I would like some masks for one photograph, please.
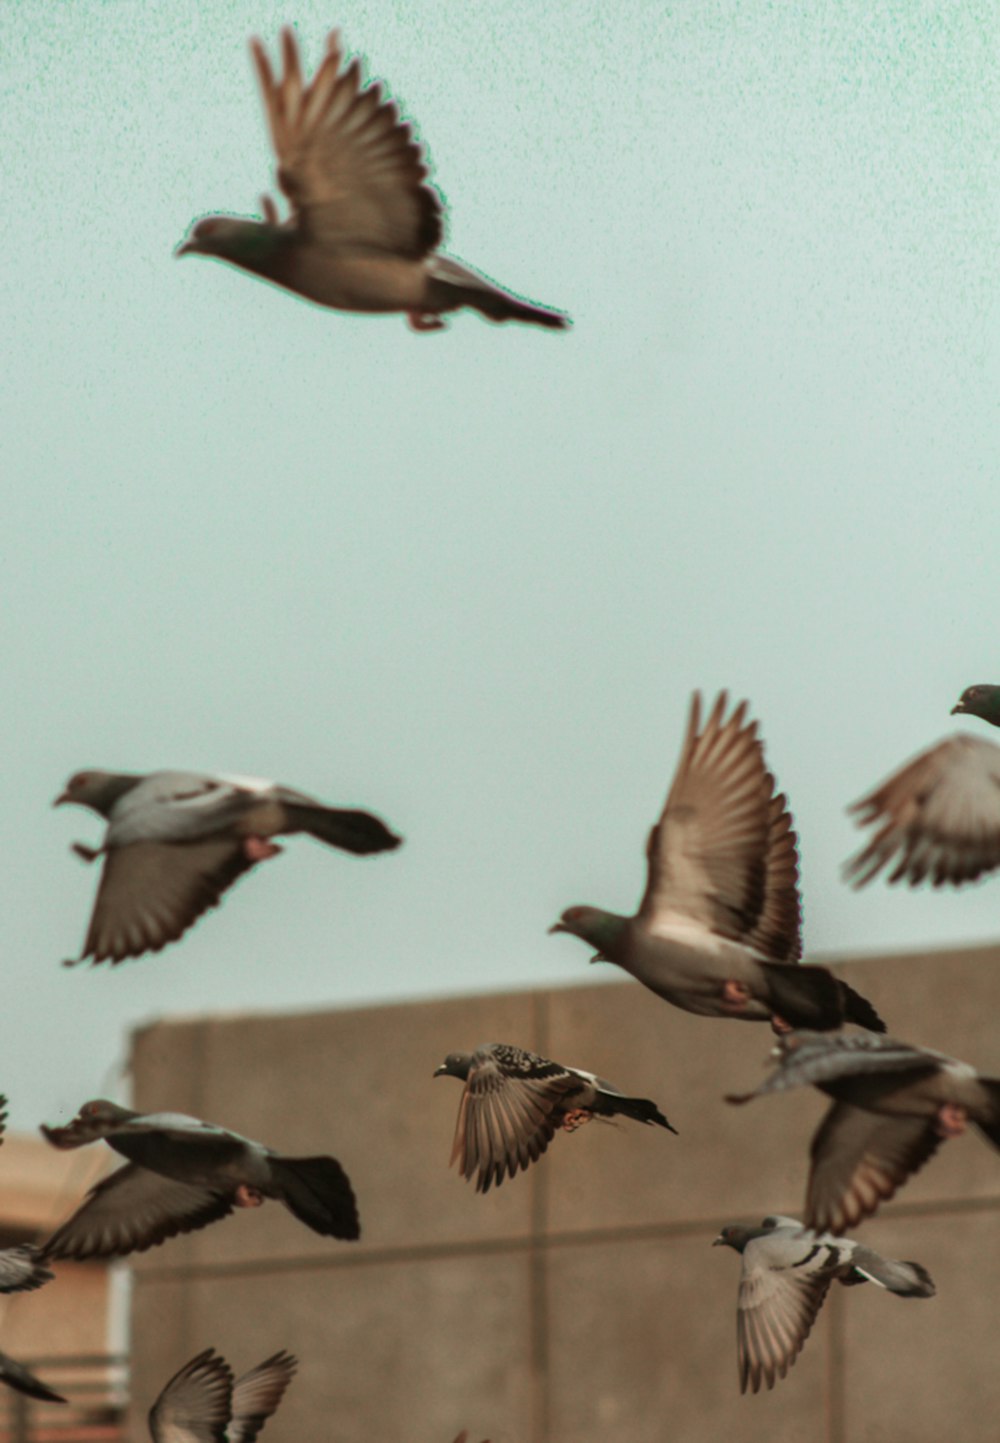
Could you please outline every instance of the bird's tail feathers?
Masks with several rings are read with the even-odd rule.
[[[885,1027],[872,1006],[858,993],[824,967],[794,963],[765,962],[764,966],[769,984],[769,1001],[777,1015],[794,1027],[818,1031],[836,1030],[847,1020],[875,1031],[884,1031]]]
[[[676,1134],[677,1130],[653,1102],[646,1099],[625,1097],[614,1093],[598,1092],[598,1108],[607,1117],[621,1115],[646,1124],[655,1124],[665,1128]]]
[[[287,807],[291,825],[290,829],[305,832],[328,845],[357,854],[371,854],[393,849],[399,846],[402,839],[393,833],[379,818],[365,811],[294,804]]]
[[[433,260],[432,272],[429,277],[425,309],[430,312],[454,310],[464,306],[474,309],[489,320],[496,322],[514,320],[553,329],[568,329],[571,321],[563,313],[520,300],[468,267],[449,257],[438,255]]]
[[[354,1241],[360,1236],[360,1226],[355,1195],[345,1171],[335,1159],[328,1157],[299,1158],[271,1157],[270,1162],[278,1196],[298,1219],[318,1234]]]
[[[877,1033],[886,1033],[886,1025],[870,1002],[863,996],[841,979],[835,979],[842,990],[844,1005],[844,1020]]]
[[[917,1262],[887,1259],[864,1247],[857,1247],[852,1257],[852,1265],[862,1277],[846,1281],[869,1280],[900,1296],[928,1298],[935,1295],[936,1288],[927,1270]]]

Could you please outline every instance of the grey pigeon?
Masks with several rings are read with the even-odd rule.
[[[930,1275],[919,1263],[888,1260],[856,1241],[804,1229],[796,1219],[780,1216],[767,1216],[758,1228],[734,1224],[723,1227],[714,1244],[733,1247],[742,1257],[737,1320],[738,1363],[741,1392],[758,1392],[763,1380],[770,1390],[778,1377],[784,1378],[802,1349],[833,1280],[849,1285],[870,1281],[900,1296],[926,1298],[936,1294]]]
[[[932,1050],[910,1046],[891,1037],[860,1033],[831,1036],[801,1031],[781,1038],[774,1050],[780,1061],[777,1070],[752,1092],[727,1098],[740,1104],[760,1095],[811,1084],[834,1099],[812,1141],[805,1224],[816,1230],[839,1234],[871,1214],[932,1156],[943,1140],[960,1135],[971,1120],[998,1151],[1000,1147],[1000,1079],[982,1077],[969,1065]]]
[[[16,1391],[38,1400],[57,1403],[67,1403],[66,1398],[54,1391],[41,1381],[24,1365],[4,1353],[0,1352],[0,1381]]]
[[[92,1187],[81,1206],[46,1242],[41,1253],[45,1259],[84,1259],[122,1256],[147,1249],[177,1234],[194,1231],[228,1215],[236,1207],[259,1207],[267,1197],[281,1201],[297,1219],[319,1234],[353,1241],[361,1235],[355,1198],[344,1168],[332,1157],[291,1158],[279,1155],[260,1144],[218,1126],[177,1113],[139,1113],[105,1100],[86,1102],[75,1119],[65,1127],[41,1127],[42,1134],[57,1148],[72,1149],[103,1139],[130,1162]]]
[[[277,180],[291,207],[289,218],[281,223],[274,200],[264,197],[264,221],[216,215],[198,221],[176,253],[214,256],[319,304],[341,311],[368,313],[404,312],[415,331],[441,329],[442,314],[469,306],[491,321],[515,320],[560,330],[569,324],[565,315],[519,300],[472,269],[437,250],[444,234],[440,196],[428,183],[422,149],[393,101],[384,98],[380,82],[364,85],[357,57],[342,69],[343,50],[336,30],[328,38],[326,54],[310,83],[304,80],[293,30],[281,31],[283,73],[277,79],[261,42],[250,42],[278,165]]]
[[[845,865],[845,875],[857,888],[865,885],[889,867],[888,883],[904,881],[914,887],[929,878],[936,888],[944,884],[962,885],[1000,867],[1000,747],[983,737],[957,733],[915,756],[849,809],[860,827],[876,828],[866,845]],[[1000,727],[1000,686],[980,684],[967,688],[951,713],[970,714]]]
[[[743,702],[726,718],[727,696],[722,692],[702,728],[700,693],[694,693],[683,749],[662,815],[649,836],[647,887],[637,914],[631,918],[587,906],[570,907],[550,931],[575,934],[597,949],[596,958],[617,964],[666,1001],[697,1015],[773,1022],[775,1029],[792,1026],[834,1029],[849,1021],[877,1031],[885,1027],[870,1004],[825,967],[799,965],[801,945],[796,837],[784,796],[775,792],[755,723],[746,721],[747,702]]]
[[[32,1291],[51,1281],[54,1275],[42,1262],[39,1250],[31,1244],[20,1244],[0,1250],[0,1294],[5,1294]],[[8,1098],[0,1095],[0,1143],[4,1138],[6,1130]],[[16,1368],[20,1368],[20,1364],[12,1364]]]
[[[450,1053],[433,1076],[452,1076],[464,1081],[450,1162],[458,1161],[459,1171],[467,1180],[477,1173],[476,1190],[483,1193],[538,1159],[545,1151],[558,1128],[571,1131],[595,1117],[606,1120],[619,1115],[677,1131],[651,1101],[623,1096],[615,1087],[590,1073],[572,1069],[510,1044],[488,1044],[470,1053]]]
[[[143,775],[90,770],[76,773],[53,805],[75,802],[108,820],[102,846],[96,850],[77,843],[73,849],[87,862],[105,857],[99,889],[82,953],[75,961],[117,962],[160,949],[179,938],[246,870],[281,851],[269,838],[303,832],[331,846],[357,854],[371,854],[393,849],[401,842],[378,818],[364,811],[331,808],[302,792],[262,779],[167,771]]]
[[[162,1390],[149,1413],[149,1431],[155,1443],[253,1443],[265,1423],[277,1409],[297,1367],[297,1358],[284,1351],[275,1354],[236,1380],[227,1362],[210,1348],[199,1354],[175,1374]]]

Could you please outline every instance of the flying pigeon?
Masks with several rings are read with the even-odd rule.
[[[483,1193],[541,1157],[558,1128],[571,1132],[594,1117],[605,1120],[620,1115],[677,1132],[652,1101],[627,1097],[593,1074],[569,1068],[515,1046],[490,1043],[470,1053],[450,1053],[433,1076],[450,1075],[464,1081],[450,1162],[458,1161],[459,1171],[468,1181],[477,1171],[476,1190]]]
[[[91,770],[75,773],[53,805],[76,803],[104,816],[108,824],[100,849],[74,844],[74,850],[86,861],[106,858],[82,954],[66,966],[87,960],[118,962],[160,949],[179,938],[247,870],[282,851],[270,838],[302,831],[331,846],[360,855],[395,849],[401,842],[377,817],[362,811],[331,808],[309,796],[273,782],[252,778],[163,771],[142,775]]]
[[[742,1255],[737,1321],[738,1362],[741,1392],[758,1392],[763,1381],[770,1390],[778,1377],[783,1378],[800,1353],[834,1278],[847,1286],[870,1281],[900,1296],[928,1298],[937,1291],[928,1273],[920,1264],[886,1259],[860,1243],[826,1233],[809,1232],[796,1219],[780,1216],[767,1216],[758,1227],[725,1225],[713,1243],[733,1248]]]
[[[41,1254],[47,1260],[117,1257],[145,1250],[178,1234],[194,1231],[228,1215],[235,1207],[258,1207],[269,1197],[281,1201],[302,1223],[321,1235],[352,1241],[361,1235],[355,1198],[344,1168],[331,1157],[289,1158],[219,1126],[176,1113],[138,1113],[106,1100],[86,1102],[75,1119],[65,1127],[41,1127],[44,1137],[57,1148],[72,1149],[102,1138],[130,1162],[93,1186],[76,1212],[47,1240]]]
[[[647,885],[637,916],[626,917],[587,906],[570,907],[550,931],[575,934],[597,949],[594,961],[613,961],[665,1000],[698,1015],[772,1022],[777,1030],[791,1026],[834,1029],[849,1021],[880,1032],[885,1026],[869,1003],[825,967],[801,966],[801,924],[796,837],[784,796],[774,792],[774,778],[766,768],[756,723],[746,721],[747,702],[743,702],[726,718],[727,694],[721,693],[702,729],[700,693],[694,693],[685,742],[664,810],[647,843]]]
[[[0,1250],[0,1294],[5,1294],[32,1291],[51,1281],[54,1275],[42,1262],[39,1250],[30,1244],[21,1244]],[[2,1143],[6,1130],[8,1099],[0,1094],[0,1143]],[[50,1396],[60,1401],[65,1401],[45,1391],[37,1396]],[[16,1369],[21,1368],[20,1364],[11,1364]],[[2,1378],[2,1364],[0,1364],[0,1378]]]
[[[1000,867],[1000,747],[982,737],[956,733],[917,755],[848,809],[860,826],[878,828],[864,847],[845,866],[845,877],[860,889],[887,867],[891,867],[888,883],[905,881],[914,887],[929,877],[936,888],[946,883],[958,886]],[[980,684],[967,688],[951,713],[969,714],[1000,727],[1000,686]]]
[[[187,1363],[164,1387],[149,1413],[149,1431],[155,1443],[253,1443],[265,1423],[277,1409],[297,1367],[298,1359],[282,1350],[234,1381],[233,1369],[210,1347]]]
[[[55,1392],[42,1382],[24,1365],[4,1353],[0,1352],[0,1381],[16,1391],[41,1401],[57,1403],[67,1403],[67,1398]]]
[[[421,332],[443,328],[442,314],[469,306],[491,321],[515,320],[555,329],[568,327],[565,315],[519,300],[469,267],[437,251],[444,234],[439,193],[427,183],[428,170],[410,124],[401,120],[396,103],[384,98],[380,82],[363,85],[359,58],[342,68],[343,51],[338,31],[329,34],[326,54],[310,83],[304,81],[293,30],[286,28],[281,33],[283,72],[277,79],[262,43],[250,41],[276,157],[278,184],[290,203],[290,217],[282,223],[272,197],[263,197],[264,221],[216,215],[198,221],[176,253],[214,256],[317,303],[341,311],[368,313],[405,312],[412,328]]]
[[[811,1084],[834,1099],[811,1143],[811,1169],[806,1200],[806,1227],[839,1234],[869,1216],[933,1156],[942,1141],[963,1133],[970,1119],[1000,1152],[1000,1080],[980,1076],[972,1067],[938,1052],[907,1045],[891,1037],[863,1033],[828,1036],[806,1031],[781,1037],[774,1051],[780,1060],[777,1070],[752,1092],[728,1097],[729,1102],[742,1103],[763,1094]]]

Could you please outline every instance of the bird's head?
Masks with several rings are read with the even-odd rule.
[[[976,716],[995,726],[1000,726],[1000,686],[989,684],[976,684],[965,689],[956,705],[951,710],[951,714],[967,714]]]
[[[137,1114],[106,1099],[97,1099],[84,1104],[74,1119],[64,1127],[49,1127],[43,1124],[40,1129],[43,1135],[53,1146],[65,1150],[85,1145],[103,1136]]]
[[[742,1253],[749,1242],[781,1227],[802,1228],[797,1220],[778,1215],[767,1216],[757,1227],[739,1224],[724,1226],[717,1237],[713,1241],[713,1245],[726,1245]]]
[[[590,961],[595,962],[611,960],[611,950],[625,925],[626,919],[591,906],[573,906],[562,913],[559,921],[549,928],[549,934],[565,933],[578,937],[598,949]]]
[[[741,1254],[750,1240],[751,1229],[743,1225],[726,1225],[721,1230],[719,1234],[713,1241],[713,1246],[722,1245],[729,1246]]]
[[[467,1079],[471,1063],[471,1054],[467,1053],[456,1052],[449,1053],[441,1064],[434,1071],[433,1076],[437,1077],[446,1075],[456,1077],[463,1081]]]
[[[255,261],[262,261],[275,247],[276,228],[269,223],[263,223],[241,217],[221,216],[209,216],[195,223],[186,239],[174,252],[176,258],[191,254],[212,256],[252,266]]]
[[[62,792],[53,802],[53,807],[68,803],[74,803],[100,810],[108,785],[113,779],[114,774],[94,769],[80,771],[71,776]]]

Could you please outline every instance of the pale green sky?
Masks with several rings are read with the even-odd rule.
[[[843,807],[899,761],[955,726],[947,712],[966,683],[1000,680],[997,616],[997,4],[709,3],[376,3],[283,10],[266,5],[19,3],[0,10],[4,144],[3,386],[5,636],[5,999],[1,1082],[18,1126],[65,1113],[108,1082],[128,1024],[171,1012],[304,1006],[590,979],[584,949],[545,930],[571,902],[631,909],[642,890],[644,836],[666,793],[692,688],[749,695],[800,832],[808,951],[833,953],[968,941],[1000,932],[1000,880],[953,896],[843,887],[838,867],[857,842]],[[272,163],[245,41],[294,19],[311,64],[332,17],[419,124],[449,208],[449,250],[520,292],[573,314],[567,337],[454,317],[446,334],[413,336],[401,318],[351,318],[319,310],[214,262],[171,259],[193,216],[216,210],[255,214]],[[170,766],[256,773],[380,813],[408,839],[398,855],[357,862],[299,840],[244,882],[176,948],[116,969],[62,971],[59,960],[78,951],[97,878],[66,847],[100,835],[95,817],[48,806],[69,773],[85,765],[141,770]]]

